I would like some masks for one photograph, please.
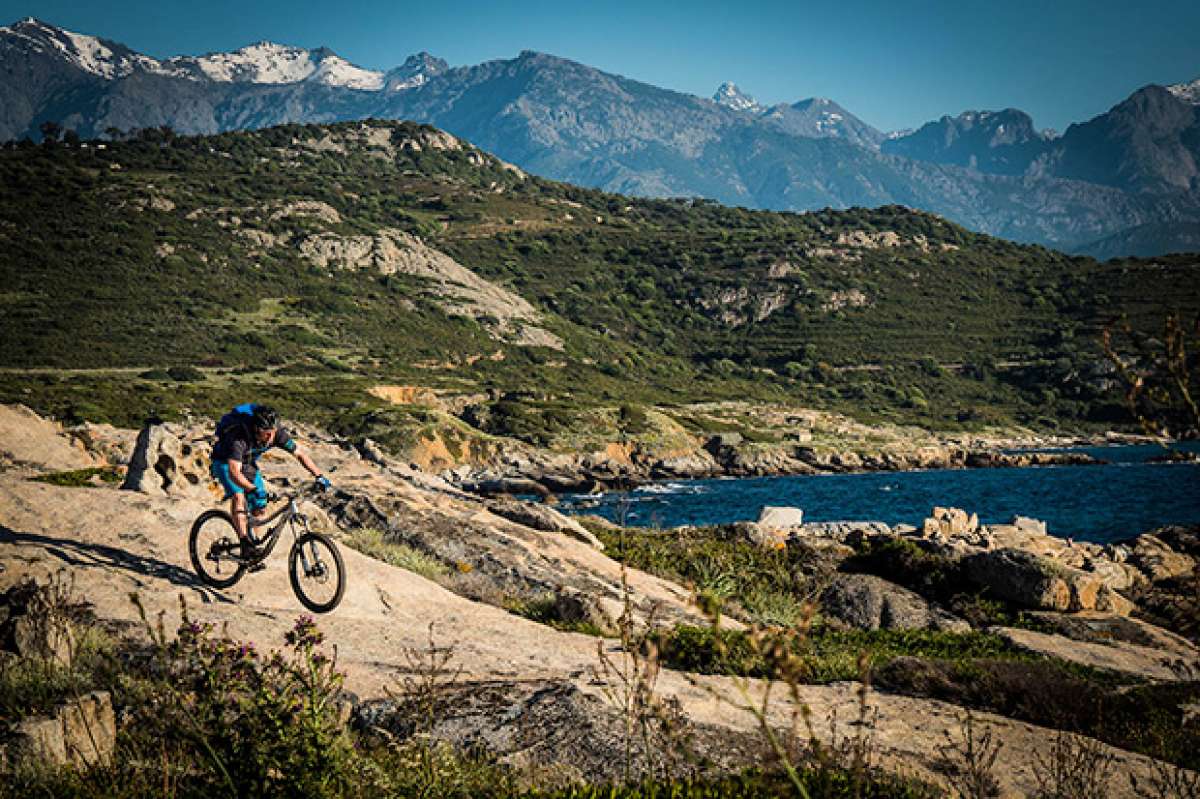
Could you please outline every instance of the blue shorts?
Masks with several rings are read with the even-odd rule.
[[[212,475],[225,492],[224,499],[228,499],[237,494],[246,494],[245,490],[234,482],[230,474],[228,463],[224,462],[213,462],[210,471]],[[253,480],[256,490],[262,495],[266,494],[265,485],[260,471],[256,471]],[[266,506],[266,502],[254,498],[247,498],[251,510],[258,510]]]

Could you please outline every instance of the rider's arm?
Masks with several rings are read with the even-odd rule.
[[[257,487],[254,483],[246,478],[242,473],[242,465],[240,460],[234,459],[229,459],[227,463],[231,480],[238,486],[247,491],[254,491]]]
[[[296,458],[312,476],[318,478],[322,476],[321,472],[306,452],[298,447],[293,450],[293,454]]]
[[[295,456],[296,458],[313,477],[322,478],[322,473],[305,451],[299,448],[296,441],[286,429],[281,428],[277,433],[274,445],[281,448]]]

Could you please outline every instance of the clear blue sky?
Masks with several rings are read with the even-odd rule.
[[[882,130],[916,126],[945,114],[971,109],[1021,108],[1032,115],[1037,126],[1059,129],[1101,113],[1144,84],[1180,82],[1200,77],[1200,0],[1164,0],[1146,3],[1106,0],[965,0],[955,1],[837,0],[833,2],[657,2],[653,0],[482,2],[399,2],[383,0],[158,2],[135,0],[106,4],[64,0],[0,0],[0,25],[31,15],[68,29],[112,39],[155,57],[234,49],[264,39],[311,48],[324,45],[360,66],[383,70],[424,49],[458,66],[514,56],[523,49],[544,51],[667,88],[709,97],[719,83],[730,79],[764,103],[791,102],[812,96],[830,97]]]

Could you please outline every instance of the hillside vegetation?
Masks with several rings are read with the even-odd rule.
[[[491,432],[536,434],[568,427],[588,408],[637,406],[731,399],[842,410],[863,418],[942,428],[993,424],[1078,429],[1121,421],[1120,396],[1098,346],[1101,327],[1123,316],[1152,335],[1172,309],[1193,317],[1200,307],[1195,257],[1099,262],[974,234],[932,215],[897,206],[801,214],[752,211],[702,201],[633,199],[535,178],[430,126],[370,121],[188,137],[152,129],[124,142],[7,146],[0,154],[0,368],[0,402],[22,402],[64,417],[136,423],[146,414],[215,413],[236,399],[265,398],[311,420],[356,425],[363,413],[387,404],[366,390],[379,383],[418,385],[465,398],[487,409]]]

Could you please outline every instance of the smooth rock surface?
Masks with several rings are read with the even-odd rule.
[[[1193,655],[1187,656],[1121,641],[1104,644],[1074,640],[1063,636],[1016,628],[996,627],[989,630],[1015,645],[1030,652],[1058,658],[1091,667],[1158,681],[1193,680],[1200,678],[1200,660]]]
[[[64,471],[93,467],[100,464],[99,458],[72,442],[59,425],[38,415],[23,405],[0,405],[0,466],[7,465],[30,467],[43,471]]]

